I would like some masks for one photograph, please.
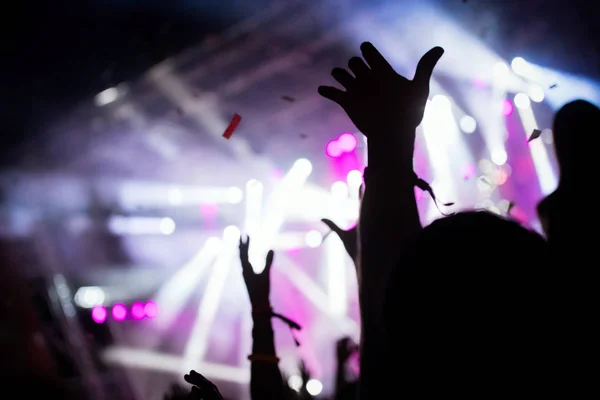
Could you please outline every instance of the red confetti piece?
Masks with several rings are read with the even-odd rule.
[[[241,120],[241,116],[240,115],[236,113],[229,124],[223,135],[224,138],[229,139],[232,135],[239,124]]]

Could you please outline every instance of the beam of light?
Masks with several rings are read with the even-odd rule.
[[[160,287],[153,299],[162,312],[153,320],[153,327],[160,333],[164,333],[168,331],[189,299],[208,270],[221,248],[222,243],[220,239],[216,237],[209,237],[198,252]]]
[[[169,65],[165,64],[156,66],[149,74],[149,78],[153,81],[158,90],[182,109],[188,117],[192,119],[209,134],[216,140],[222,140],[221,136],[230,121],[223,116],[219,106],[217,97],[209,94],[205,94],[199,99],[195,98],[190,88],[178,77],[171,71]],[[255,163],[265,164],[264,160],[256,157],[248,143],[242,138],[238,136],[235,140],[231,140],[227,147],[232,150],[241,161],[252,161]]]
[[[531,64],[521,57],[515,57],[511,62],[511,67],[514,72],[518,75],[531,80],[535,80],[540,77],[537,76],[536,69]]]
[[[183,372],[188,371],[196,366],[199,361],[203,360],[209,341],[209,335],[213,325],[227,277],[235,256],[237,255],[237,249],[240,232],[236,227],[231,226],[226,228],[223,233],[223,244],[220,252],[214,264],[212,274],[207,283],[204,295],[198,308],[195,321],[189,338],[184,351],[184,362],[181,366]]]
[[[530,142],[529,145],[530,152],[538,178],[541,190],[543,195],[547,195],[554,191],[558,183],[556,174],[555,174],[549,159],[546,148],[542,140],[537,139]],[[526,136],[525,140],[530,136],[534,129],[538,129],[538,125],[531,107],[527,107],[525,108],[517,108],[522,125],[523,125]]]
[[[114,235],[156,235],[160,234],[165,235],[171,235],[176,230],[176,224],[172,219],[167,217],[163,218],[151,217],[137,217],[111,216],[107,222],[108,228]]]
[[[111,346],[106,349],[102,354],[103,361],[107,364],[139,369],[170,373],[179,375],[185,360],[183,357],[141,349],[127,347]],[[249,383],[250,379],[250,373],[249,369],[199,361],[192,368],[197,370],[210,379],[220,380],[243,384]],[[188,369],[185,373],[189,373]]]
[[[355,196],[350,193],[351,197],[342,199],[336,197],[328,190],[323,189],[323,187],[311,184],[306,184],[293,200],[293,206],[287,209],[286,220],[290,221],[309,222],[317,222],[322,218],[336,219],[354,221],[358,218],[358,210],[359,206],[358,195],[358,191]],[[345,188],[344,192],[348,191]]]
[[[189,206],[207,204],[239,204],[243,199],[243,192],[239,187],[233,186],[229,186],[222,187],[218,186],[180,185],[176,186],[160,182],[149,182],[133,181],[121,184],[118,190],[118,200],[120,205],[125,208],[148,207],[183,206]]]
[[[458,201],[456,183],[459,173],[453,175],[453,171],[459,171],[462,166],[458,164],[470,160],[470,154],[465,144],[451,110],[451,101],[444,96],[436,95],[427,103],[422,124],[422,129],[429,161],[433,174],[433,180],[432,185],[438,197],[444,201]],[[437,210],[431,199],[431,203],[425,219],[426,223],[431,221],[437,214]],[[452,161],[449,157],[449,149],[452,149]]]
[[[585,77],[579,76],[548,68],[544,68],[544,73],[548,77],[544,80],[548,87],[553,84],[557,85],[556,87],[545,91],[545,101],[556,111],[565,104],[578,99],[582,99],[596,104],[600,104],[600,83]]]
[[[358,324],[353,320],[345,316],[334,315],[331,311],[330,302],[327,294],[301,269],[291,260],[284,254],[280,254],[278,258],[279,271],[288,278],[288,280],[302,292],[306,299],[310,301],[319,311],[330,317],[332,322],[340,329],[341,334],[348,335],[358,340],[359,331]]]
[[[325,258],[327,273],[327,287],[330,313],[337,317],[343,317],[347,315],[347,303],[348,301],[346,288],[347,288],[346,272],[347,266],[347,258],[344,246],[340,238],[336,235],[331,235],[324,244],[325,250]]]
[[[432,5],[425,2],[419,2],[407,7],[406,2],[388,2],[385,7],[378,8],[378,14],[388,21],[397,16],[384,30],[375,18],[364,18],[351,28],[358,43],[373,37],[373,43],[399,72],[410,78],[414,73],[416,64],[421,56],[429,49],[435,46],[441,46],[447,50],[443,57],[437,65],[433,75],[441,74],[470,82],[475,77],[480,75],[482,71],[491,71],[494,64],[500,60],[499,55],[493,52],[489,45],[448,17],[447,13]],[[418,45],[406,47],[400,52],[397,45],[407,40]],[[417,21],[409,27],[404,22],[408,20]]]
[[[304,248],[308,246],[306,239],[306,232],[291,232],[280,232],[277,236],[273,241],[270,247],[273,251],[284,250],[288,250]],[[262,260],[263,265],[265,260]]]
[[[264,267],[264,260],[268,251],[273,244],[276,238],[289,210],[297,208],[298,205],[297,200],[302,188],[312,171],[312,165],[309,160],[301,158],[295,161],[293,165],[271,195],[266,208],[267,212],[265,216],[259,233],[253,241],[254,250],[250,254],[250,260],[256,272],[260,272]]]
[[[263,184],[257,180],[253,179],[248,181],[246,185],[245,217],[244,226],[244,233],[252,237],[259,231],[263,199]]]

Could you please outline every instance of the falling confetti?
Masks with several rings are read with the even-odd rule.
[[[240,115],[236,113],[229,124],[223,135],[224,138],[229,139],[232,135],[239,124],[241,120],[241,116]]]
[[[302,139],[306,139],[307,137],[307,135],[303,133],[302,133],[298,136]]]
[[[542,133],[543,132],[537,129],[534,129],[531,135],[528,140],[528,143],[535,139],[539,138]]]
[[[282,99],[289,102],[294,102],[295,100],[294,98],[287,96],[282,96]]]
[[[555,83],[551,85],[550,84],[549,89],[553,89],[557,87],[558,85],[559,84]]]

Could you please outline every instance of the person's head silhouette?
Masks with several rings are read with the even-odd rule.
[[[555,281],[547,256],[547,244],[541,236],[514,222],[491,213],[482,211],[461,213],[435,221],[420,232],[390,277],[384,308],[384,316],[390,354],[394,357],[392,373],[403,381],[407,390],[420,392],[422,396],[455,393],[481,393],[482,388],[492,388],[512,393],[529,378],[531,386],[541,382],[535,375],[544,371],[547,354],[550,306],[547,295]]]
[[[561,183],[567,183],[576,180],[580,180],[591,173],[595,174],[595,170],[590,170],[591,157],[596,155],[592,153],[596,151],[600,132],[600,108],[584,100],[576,100],[563,106],[555,115],[553,131],[555,149],[561,177]]]

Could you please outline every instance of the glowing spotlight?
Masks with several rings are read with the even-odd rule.
[[[514,109],[513,104],[507,99],[506,98],[503,102],[502,111],[504,116],[508,116],[511,115]]]
[[[526,74],[529,66],[528,62],[526,61],[521,57],[516,57],[512,60],[511,65],[511,67],[515,73],[519,74],[520,75]]]
[[[443,95],[439,94],[432,97],[432,104],[438,107],[443,108],[450,108],[452,104],[450,99]]]
[[[475,120],[472,116],[465,115],[460,119],[459,124],[462,131],[468,134],[473,133],[476,129],[477,125]]]
[[[297,168],[297,169],[302,175],[307,176],[311,174],[312,170],[312,163],[308,160],[304,158],[302,158],[296,160],[293,167]]]
[[[328,143],[326,147],[326,153],[329,157],[333,158],[337,158],[341,156],[342,152],[338,142],[334,140]]]
[[[320,232],[316,231],[317,230],[312,230],[307,233],[305,237],[305,241],[307,246],[312,248],[316,248],[320,246],[322,242],[323,238]]]
[[[331,188],[331,192],[334,197],[338,199],[345,199],[348,197],[349,193],[348,185],[345,182],[341,181],[337,181],[332,184]]]
[[[238,227],[231,225],[225,228],[223,232],[223,238],[227,241],[238,241],[240,237],[241,233]]]
[[[356,188],[360,187],[363,181],[362,173],[358,170],[351,170],[347,175],[347,182],[349,187]]]
[[[144,306],[144,314],[149,318],[154,318],[156,317],[158,313],[158,309],[156,303],[152,301],[148,301]]]
[[[91,287],[82,287],[78,289],[74,297],[75,303],[81,307],[86,308],[91,308],[98,305],[102,305],[105,300],[105,294],[102,288],[93,286]]]
[[[531,103],[530,102],[529,96],[526,95],[528,94],[522,93],[517,93],[514,98],[514,102],[517,107],[521,109],[525,109],[529,108]]]
[[[243,192],[240,188],[236,187],[231,187],[227,189],[227,199],[228,203],[233,204],[239,204],[243,199]]]
[[[310,379],[306,384],[306,389],[309,394],[315,396],[320,394],[323,388],[323,387],[322,383],[318,380],[314,379]]]
[[[340,135],[337,140],[338,146],[342,152],[351,152],[355,150],[357,145],[357,141],[356,136],[350,133],[345,133],[341,135]]]
[[[544,91],[542,87],[541,86],[536,84],[532,84],[529,88],[528,93],[530,99],[535,102],[539,103],[543,101],[545,97]]]
[[[178,189],[174,188],[169,191],[168,196],[168,200],[170,204],[175,206],[180,205],[183,203],[183,193]]]
[[[507,160],[507,152],[501,149],[497,149],[492,152],[491,157],[492,160],[495,164],[500,166],[505,164]]]
[[[145,315],[144,306],[141,302],[137,302],[132,305],[131,310],[131,314],[134,320],[139,320],[143,319]]]
[[[164,235],[170,235],[175,232],[176,226],[176,225],[172,218],[162,218],[159,223],[159,228],[160,232]]]
[[[125,305],[119,303],[112,306],[112,313],[113,319],[117,321],[124,321],[127,315],[127,310],[125,306]]]
[[[509,73],[509,68],[507,64],[503,62],[498,62],[494,65],[493,72],[495,77],[497,78],[501,78],[506,77]]]
[[[303,382],[301,377],[297,375],[293,375],[288,378],[288,386],[295,391],[298,392],[301,390]]]
[[[99,106],[103,106],[113,102],[118,99],[119,95],[120,94],[118,89],[116,88],[109,88],[105,90],[96,95],[94,99],[96,105]]]
[[[221,243],[221,239],[217,237],[213,236],[207,239],[205,245],[206,248],[211,251],[217,251],[220,247]]]
[[[105,307],[103,306],[96,306],[92,308],[91,314],[92,318],[96,323],[101,324],[105,322],[107,316],[107,312]]]

